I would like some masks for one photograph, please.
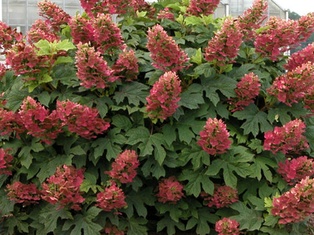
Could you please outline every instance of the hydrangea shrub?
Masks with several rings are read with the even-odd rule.
[[[198,0],[162,0],[150,4],[142,0],[118,1],[80,0],[84,11],[72,17],[54,3],[44,0],[38,4],[41,19],[37,20],[25,36],[4,23],[0,23],[0,45],[6,60],[0,67],[0,234],[67,235],[127,234],[132,235],[157,234],[264,235],[313,234],[314,226],[314,162],[314,67],[313,44],[290,56],[284,52],[306,39],[314,32],[314,12],[296,20],[266,19],[267,0],[255,0],[252,6],[239,17],[214,18],[214,12],[220,1]]]

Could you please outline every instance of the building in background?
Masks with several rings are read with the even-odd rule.
[[[215,12],[215,17],[222,17],[226,15],[230,15],[236,17],[243,14],[244,11],[252,6],[254,0],[221,0],[219,5]],[[283,19],[288,19],[288,10],[281,7],[273,0],[268,0],[268,6],[267,18],[274,16]]]
[[[0,0],[0,19],[7,24],[14,28],[18,28],[21,32],[26,33],[32,25],[35,20],[39,18],[37,4],[42,0]],[[247,8],[251,7],[254,0],[221,0],[219,5],[215,12],[215,17],[222,17],[228,15],[234,16],[236,17],[242,14]],[[78,12],[82,11],[79,0],[50,0],[57,4],[68,13],[72,16]],[[268,12],[268,17],[273,16],[279,17],[283,19],[287,19],[287,11],[283,9],[273,0],[268,0],[269,9]],[[148,2],[152,2],[152,0],[148,0]]]
[[[38,9],[37,4],[42,0],[0,0],[2,8],[2,15],[1,20],[7,24],[14,28],[18,28],[21,32],[26,33],[30,27],[31,27],[35,20],[39,18]],[[63,9],[72,16],[81,11],[80,0],[51,0]]]

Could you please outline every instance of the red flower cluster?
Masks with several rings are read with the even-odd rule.
[[[305,63],[310,62],[313,64],[314,64],[314,43],[307,45],[306,47],[299,51],[292,54],[289,58],[287,64],[284,65],[284,66],[287,70],[291,71],[295,69]]]
[[[161,76],[157,82],[156,81],[150,91],[150,95],[146,98],[147,102],[146,108],[148,113],[148,116],[152,119],[159,119],[164,120],[174,114],[179,106],[178,103],[180,100],[181,87],[180,84],[181,81],[175,72],[167,72]]]
[[[104,132],[110,127],[110,123],[107,122],[99,117],[98,116],[99,114],[97,109],[92,108],[85,106],[69,101],[57,101],[57,111],[60,119],[62,120],[63,124],[67,126],[69,131],[77,134],[82,137],[87,139],[96,138],[98,134],[102,134]]]
[[[122,183],[128,183],[132,182],[137,173],[136,170],[139,165],[139,162],[137,153],[133,150],[125,150],[125,151],[118,155],[114,162],[113,162],[111,166],[113,168],[109,171],[104,172],[107,173],[112,179],[117,180]]]
[[[161,25],[156,25],[148,30],[148,38],[147,47],[150,52],[151,57],[153,61],[152,65],[156,68],[165,71],[171,71],[175,72],[182,69],[187,67],[189,59],[187,54],[178,46],[172,37],[168,35]]]
[[[23,102],[18,113],[23,124],[28,133],[33,136],[39,138],[47,144],[51,144],[52,140],[57,138],[58,134],[62,132],[62,124],[60,120],[56,111],[54,111],[49,114],[49,110],[48,110],[43,106],[32,98],[28,96]]]
[[[314,64],[310,62],[303,64],[292,71],[290,71],[283,75],[276,78],[273,83],[272,86],[267,89],[267,92],[272,95],[276,96],[278,100],[285,104],[290,106],[294,103],[297,103],[303,100],[308,94],[312,93],[314,86],[314,81],[313,77],[314,73]]]
[[[9,65],[15,73],[15,75],[24,75],[28,77],[27,79],[25,77],[25,80],[29,80],[29,81],[36,80],[36,76],[41,70],[50,66],[50,63],[48,63],[50,59],[48,57],[44,56],[37,56],[36,52],[36,48],[32,45],[27,45],[23,42],[19,42],[14,45],[11,49],[7,50],[6,57],[6,61],[7,65]]]
[[[77,46],[78,49],[76,53],[76,57],[77,75],[81,81],[81,85],[87,88],[95,87],[100,89],[104,89],[108,82],[113,82],[119,77],[115,77],[113,74],[114,71],[108,66],[106,61],[103,58],[99,52],[95,51],[94,47],[91,47],[86,44],[79,43]]]
[[[46,21],[39,19],[38,20],[37,19],[29,30],[27,34],[27,39],[29,43],[33,44],[43,39],[49,41],[49,42],[58,41],[60,40],[60,38],[54,31],[51,25]]]
[[[4,23],[5,22],[0,21],[0,49],[7,49],[11,48],[14,43],[22,41],[23,37],[23,35],[22,34],[17,32],[16,29],[12,29],[11,27]]]
[[[288,191],[278,197],[273,199],[273,207],[271,213],[275,216],[280,216],[279,224],[284,224],[301,222],[314,213],[314,202],[313,198],[314,192],[314,179],[310,179],[309,177],[306,177]]]
[[[298,36],[299,40],[298,42],[306,41],[314,32],[314,12],[310,13],[306,14],[308,15],[301,16],[298,20]]]
[[[214,190],[214,194],[212,195],[210,195],[204,192],[200,194],[204,199],[205,202],[208,207],[212,207],[221,208],[226,207],[238,201],[238,194],[237,190],[230,187],[226,185],[224,186],[216,185]]]
[[[55,174],[49,177],[42,185],[42,199],[52,204],[59,204],[60,208],[68,206],[72,209],[77,211],[81,209],[80,205],[85,199],[81,196],[80,187],[83,181],[84,177],[84,169],[76,169],[76,167],[63,165],[62,167],[57,167]]]
[[[291,160],[287,159],[286,160],[285,162],[279,162],[278,166],[279,166],[277,171],[284,179],[288,184],[293,185],[301,180],[307,176],[311,177],[314,176],[314,163],[313,159],[309,159],[305,156],[301,156],[299,157]]]
[[[56,31],[60,31],[61,24],[62,25],[67,25],[69,21],[71,18],[72,17],[56,4],[52,2],[49,0],[45,0],[38,3],[39,11],[39,15],[46,19]]]
[[[124,235],[125,233],[125,232],[118,229],[117,226],[114,225],[110,223],[106,223],[106,224],[103,230],[104,234],[113,235]],[[103,234],[102,232],[101,234]]]
[[[118,49],[119,49],[123,50],[125,47],[119,27],[112,21],[112,16],[108,14],[98,14],[97,17],[93,18],[92,21],[92,25],[94,29],[94,42],[96,43],[95,47],[98,49],[96,50],[104,54],[106,53],[111,54],[113,50]]]
[[[100,0],[80,0],[81,6],[85,11],[87,14],[91,15],[91,12],[92,10],[99,1]]]
[[[13,160],[13,156],[8,153],[8,150],[1,148],[0,149],[0,175],[4,174],[7,175],[12,175],[10,168],[12,166],[11,163]]]
[[[220,1],[218,0],[190,0],[190,1],[189,5],[187,9],[187,13],[191,14],[196,16],[205,15],[205,16],[213,14],[218,5]]]
[[[16,203],[20,203],[24,205],[25,206],[32,204],[36,204],[41,199],[40,195],[40,191],[37,189],[36,185],[32,183],[30,184],[24,184],[18,181],[17,181],[10,185],[8,183],[7,188],[8,192],[7,194],[8,198]]]
[[[118,59],[115,63],[112,68],[114,71],[115,76],[124,78],[127,80],[134,80],[138,77],[137,76],[139,73],[138,61],[136,56],[134,50],[128,50],[124,49],[122,53],[120,53]]]
[[[219,66],[223,66],[227,63],[232,63],[234,59],[237,55],[241,44],[243,40],[243,33],[242,33],[238,23],[237,23],[231,18],[227,18],[223,23],[222,28],[216,32],[214,37],[208,42],[208,46],[205,49],[205,59],[209,62],[213,62]]]
[[[285,154],[290,152],[297,153],[308,148],[309,146],[306,137],[302,135],[305,131],[305,124],[301,120],[297,119],[287,123],[281,127],[275,127],[273,131],[269,131],[265,132],[264,137],[265,138],[264,145],[264,150],[268,150],[275,154],[280,151]]]
[[[276,17],[271,17],[267,22],[263,30],[257,33],[254,44],[257,52],[260,52],[262,55],[270,57],[270,59],[274,61],[277,60],[278,56],[282,55],[282,54],[289,49],[289,46],[293,45],[297,42],[298,34],[295,30],[298,30],[298,25],[297,21],[281,19]]]
[[[175,20],[175,16],[174,15],[170,10],[170,9],[166,7],[166,8],[163,9],[158,12],[157,19],[164,19]]]
[[[97,193],[97,202],[96,206],[107,212],[111,211],[115,209],[119,209],[127,206],[127,204],[125,201],[125,195],[121,188],[118,187],[114,181],[111,181],[109,186],[105,187],[104,191],[102,192]]]
[[[86,15],[82,15],[78,14],[76,16],[72,17],[70,21],[69,20],[69,25],[71,29],[71,35],[73,39],[73,42],[76,44],[82,43],[83,44],[87,43],[87,44],[94,41],[94,29],[90,20]]]
[[[173,176],[164,179],[159,182],[157,197],[159,202],[165,203],[169,202],[175,204],[184,196],[183,189],[183,185]]]
[[[248,73],[250,74],[247,74],[243,77],[241,79],[238,83],[236,89],[235,88],[236,97],[231,99],[230,102],[232,108],[233,106],[233,111],[243,110],[245,107],[254,102],[254,98],[259,94],[261,84],[260,83],[258,76],[253,73]]]
[[[222,219],[216,222],[215,227],[215,231],[218,232],[218,235],[238,235],[240,234],[239,227],[239,223],[235,220],[230,219],[225,217],[225,218]]]
[[[307,94],[306,95],[303,101],[304,103],[304,107],[309,110],[313,113],[314,113],[314,90],[311,91]]]
[[[17,136],[25,131],[25,129],[19,114],[12,111],[8,111],[2,108],[0,108],[0,135],[4,136],[8,135],[9,136],[15,132],[17,135]]]
[[[198,145],[201,146],[204,151],[211,155],[222,154],[226,152],[229,148],[231,144],[231,142],[229,138],[229,133],[227,129],[226,128],[226,124],[224,124],[222,120],[221,120],[209,118],[206,123],[203,130],[200,133],[200,138],[198,141]]]
[[[253,3],[252,7],[248,9],[240,16],[238,18],[239,27],[240,27],[244,35],[244,39],[247,40],[252,40],[254,37],[255,30],[259,28],[267,16],[266,11],[268,7],[268,1],[264,0],[255,0]]]

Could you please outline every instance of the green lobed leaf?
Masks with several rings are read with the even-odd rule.
[[[250,133],[252,133],[255,138],[261,131],[263,133],[267,131],[272,129],[272,125],[267,121],[267,114],[264,112],[259,110],[256,105],[252,104],[251,104],[242,111],[237,111],[232,115],[240,120],[245,120],[245,121],[241,126],[241,127],[244,131],[245,136],[246,135]]]
[[[126,98],[127,99],[129,104],[134,104],[132,105],[139,106],[141,102],[142,103],[146,104],[146,98],[149,94],[148,89],[150,88],[144,84],[137,82],[131,82],[133,83],[124,84],[120,87],[119,91],[115,92],[113,99],[119,104],[123,102]]]
[[[226,98],[234,97],[235,95],[234,89],[236,88],[237,82],[236,80],[224,75],[219,75],[219,77],[217,78],[212,76],[207,78],[203,78],[201,79],[201,83],[205,92],[207,98],[209,98],[212,103],[216,106],[220,100],[219,95],[219,93],[223,94]]]
[[[7,217],[4,223],[4,226],[8,228],[7,233],[10,234],[16,234],[15,230],[16,231],[18,231],[20,233],[28,234],[29,232],[29,225],[27,221],[28,217],[25,213],[21,212],[22,213],[16,214],[17,215]]]
[[[56,47],[57,51],[67,51],[73,49],[75,49],[76,48],[74,44],[72,43],[74,42],[72,42],[67,39],[60,41],[56,44]]]
[[[214,223],[219,220],[219,217],[216,215],[212,213],[206,208],[200,208],[198,211],[198,220],[196,230],[197,234],[204,235],[209,234],[210,230],[210,226],[209,225]]]
[[[231,205],[230,206],[231,208],[235,210],[240,214],[229,217],[239,222],[240,224],[240,229],[243,230],[245,229],[249,231],[259,230],[260,229],[263,222],[262,212],[248,208],[243,202],[238,202]]]
[[[133,191],[129,193],[127,199],[126,197],[126,201],[128,206],[126,209],[122,210],[127,214],[128,218],[132,218],[133,215],[134,217],[134,211],[136,211],[139,216],[145,218],[147,217],[148,213],[148,211],[145,205],[152,206],[154,205],[155,199],[154,195],[153,194],[153,188],[151,187],[147,187],[143,190],[139,190],[141,191],[135,192]]]
[[[185,190],[187,195],[192,195],[196,197],[198,197],[203,190],[211,195],[212,195],[214,190],[214,183],[210,180],[209,176],[205,174],[204,170],[200,169],[195,171],[186,169],[185,171],[184,169],[178,179],[181,181],[185,181],[186,180],[189,182],[185,184],[184,190]]]
[[[71,220],[73,219],[73,215],[72,217],[71,212],[63,208],[57,208],[57,206],[49,204],[48,204],[44,207],[42,208],[39,214],[39,221],[43,223],[44,227],[41,231],[42,234],[47,234],[50,232],[52,232],[57,228],[58,222],[59,221],[63,219],[67,219]]]
[[[100,232],[103,228],[103,227],[93,221],[93,219],[94,221],[100,212],[102,210],[96,207],[90,207],[89,209],[81,214],[77,214],[75,215],[73,220],[66,220],[63,226],[63,231],[67,231],[69,232],[71,231],[70,235],[87,234],[100,234]]]
[[[147,220],[143,218],[139,218],[131,217],[132,218],[128,219],[128,223],[127,228],[128,226],[128,230],[127,234],[130,235],[146,235],[148,230],[146,226],[145,225],[147,224]]]
[[[195,109],[199,108],[199,104],[203,104],[204,102],[203,96],[202,93],[202,87],[198,84],[192,84],[187,90],[181,93],[180,98],[179,105],[185,107],[189,109]]]
[[[273,178],[273,175],[271,171],[272,168],[277,167],[277,165],[275,161],[271,159],[261,156],[257,156],[254,162],[251,166],[253,170],[252,171],[252,175],[251,173],[250,177],[258,178],[256,179],[261,180],[262,176],[262,172],[264,176],[269,182],[272,182]]]

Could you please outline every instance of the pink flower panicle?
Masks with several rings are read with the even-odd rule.
[[[309,177],[310,177],[314,176],[314,163],[313,159],[309,159],[305,156],[300,156],[300,157],[293,159],[286,159],[285,162],[279,162],[278,166],[279,166],[277,171],[284,179],[289,185],[293,185],[299,182],[304,178],[308,176]]]
[[[156,81],[150,91],[150,95],[146,98],[147,102],[146,108],[148,115],[151,119],[159,119],[164,120],[174,114],[179,106],[178,103],[180,100],[181,87],[180,84],[181,81],[175,72],[167,72],[161,76],[157,82]]]
[[[27,34],[27,41],[32,44],[33,44],[43,39],[44,40],[46,40],[50,42],[58,41],[61,39],[60,38],[54,31],[51,25],[46,21],[39,19],[35,21],[32,26],[29,30]]]
[[[18,138],[20,136],[18,135],[24,132],[25,132],[25,128],[19,114],[12,111],[8,111],[2,108],[0,108],[0,135],[5,136],[9,136],[15,133]]]
[[[136,0],[106,0],[102,3],[102,7],[105,7],[103,8],[108,9],[108,13],[111,14],[124,14],[131,10],[134,10],[133,6],[135,1]]]
[[[175,20],[175,16],[174,15],[170,10],[170,9],[166,7],[167,8],[163,8],[165,9],[159,11],[157,15],[157,19],[166,19],[174,21]]]
[[[290,153],[298,153],[303,150],[308,149],[309,145],[306,138],[303,134],[305,131],[305,124],[301,120],[297,119],[287,123],[281,127],[275,127],[273,131],[269,131],[265,132],[264,137],[265,138],[264,143],[264,150],[268,150],[275,154],[278,152],[281,152],[285,154]]]
[[[80,191],[80,187],[84,179],[84,169],[76,169],[76,167],[63,165],[57,168],[55,174],[49,177],[42,185],[42,199],[52,204],[58,204],[60,208],[66,207],[68,206],[72,209],[77,211],[81,209],[81,205],[85,200],[82,196]]]
[[[290,71],[283,75],[276,78],[271,86],[267,90],[268,93],[276,97],[280,102],[284,103],[290,107],[293,103],[298,103],[304,99],[307,95],[311,94],[314,88],[314,81],[313,77],[314,73],[314,64],[310,62],[305,63],[291,71]]]
[[[302,42],[307,40],[314,32],[314,12],[310,13],[307,13],[309,14],[300,17],[297,22],[298,22],[298,42]]]
[[[227,18],[223,23],[222,28],[216,32],[213,38],[209,41],[207,46],[205,49],[205,57],[206,61],[215,63],[219,66],[223,66],[227,63],[233,63],[238,53],[241,44],[243,40],[243,33],[242,33],[238,23],[237,23],[231,18]]]
[[[10,168],[12,167],[11,163],[13,160],[13,156],[8,153],[10,152],[6,149],[0,148],[0,175],[12,175],[11,169]]]
[[[239,223],[235,220],[230,219],[225,217],[225,218],[222,219],[216,222],[215,227],[215,231],[218,232],[218,235],[239,235],[240,233],[239,227]]]
[[[173,176],[164,179],[159,182],[158,189],[157,197],[159,202],[164,203],[170,202],[171,203],[175,204],[184,196],[183,189],[183,185]]]
[[[136,56],[134,50],[128,50],[124,49],[119,55],[118,59],[115,63],[112,68],[116,77],[124,78],[127,80],[136,80],[137,77],[139,73],[139,69],[137,57]]]
[[[97,196],[97,202],[96,206],[107,212],[114,210],[117,210],[123,208],[127,206],[127,204],[125,201],[125,195],[121,188],[118,187],[114,181],[111,181],[109,186],[105,187],[104,191],[102,192],[97,193],[96,198]]]
[[[27,45],[23,42],[19,42],[14,45],[11,49],[7,50],[6,55],[6,64],[10,66],[16,75],[24,75],[24,80],[29,81],[35,80],[41,70],[48,68],[50,65],[50,63],[47,63],[51,60],[46,56],[37,56],[36,51],[37,49],[32,45]]]
[[[90,19],[85,15],[83,15],[77,14],[77,15],[71,18],[69,22],[69,25],[71,29],[71,35],[75,44],[77,44],[82,43],[80,44],[90,43],[94,41],[94,29]]]
[[[150,55],[153,61],[152,65],[156,68],[165,71],[171,71],[176,72],[184,68],[188,67],[188,63],[189,59],[187,54],[178,46],[172,37],[168,35],[161,25],[156,25],[148,30],[148,38],[147,47],[150,53]]]
[[[108,65],[99,52],[95,51],[94,47],[91,47],[86,44],[79,43],[77,46],[78,49],[76,53],[76,58],[77,76],[81,81],[81,85],[89,89],[94,88],[104,89],[107,85],[108,82],[114,82],[118,77],[114,76],[114,72]]]
[[[125,150],[125,151],[118,155],[114,162],[113,162],[111,166],[113,168],[109,171],[104,172],[107,173],[112,179],[117,180],[122,183],[128,183],[132,182],[134,178],[137,174],[136,170],[139,165],[139,162],[137,153],[133,150]]]
[[[229,138],[229,133],[227,129],[226,128],[226,124],[221,120],[209,118],[206,123],[203,130],[200,133],[200,138],[197,142],[199,146],[201,146],[204,151],[211,155],[223,154],[224,153],[228,150],[231,144],[231,142]]]
[[[279,224],[284,224],[295,223],[300,222],[305,220],[314,213],[314,202],[313,198],[314,192],[314,179],[309,179],[311,178],[307,177],[303,179],[291,189],[280,196],[273,199],[273,206],[271,210],[272,215],[279,217]]]
[[[113,51],[118,50],[123,50],[125,47],[121,33],[121,32],[117,25],[112,20],[112,16],[108,14],[98,14],[97,17],[93,18],[92,21],[92,25],[94,29],[94,40],[96,44],[97,51],[101,52],[103,54],[112,54]]]
[[[23,35],[22,34],[17,32],[16,29],[13,29],[5,23],[4,22],[0,22],[0,49],[9,49],[17,42],[18,42],[22,41],[23,37]]]
[[[243,77],[241,79],[238,83],[236,89],[235,88],[236,97],[231,99],[230,102],[232,108],[233,106],[233,112],[235,111],[242,110],[247,106],[254,102],[254,99],[258,96],[260,89],[261,84],[259,80],[258,76],[253,73],[248,73],[250,74],[247,74]]]
[[[293,45],[297,42],[298,38],[298,33],[295,32],[298,28],[298,24],[295,20],[290,20],[280,19],[276,17],[270,17],[266,24],[264,28],[261,32],[257,33],[254,44],[257,52],[261,53],[263,56],[270,57],[271,60],[276,61],[283,53],[289,49],[291,45]]]
[[[205,193],[201,193],[201,195],[204,199],[205,202],[208,207],[212,207],[221,208],[226,207],[238,201],[238,194],[237,190],[230,187],[226,185],[224,186],[218,186],[216,185],[214,190],[214,194],[212,195],[210,195],[204,192]]]
[[[21,106],[19,111],[19,115],[23,124],[26,129],[28,134],[40,138],[44,143],[51,144],[53,140],[57,138],[58,134],[62,132],[62,126],[61,122],[55,110],[51,113],[43,106],[38,102],[36,102],[32,97],[27,97],[23,102]]]
[[[83,9],[84,9],[87,14],[91,15],[92,10],[96,5],[99,1],[100,0],[80,0],[81,5]]]
[[[75,133],[82,137],[87,139],[96,138],[100,134],[104,133],[110,126],[110,123],[97,116],[99,116],[98,110],[87,106],[82,105],[69,101],[57,101],[57,112],[64,125],[66,126],[70,132]]]
[[[239,26],[242,31],[244,35],[244,39],[247,40],[252,40],[253,37],[254,39],[254,31],[260,27],[262,23],[267,17],[267,15],[268,1],[264,0],[255,0],[253,3],[252,7],[246,10],[242,15],[238,17]]]
[[[196,16],[205,15],[205,16],[213,14],[218,5],[220,1],[218,0],[190,0],[190,1],[189,5],[187,9],[187,13],[191,14]]]
[[[313,64],[314,64],[314,43],[307,45],[306,47],[299,51],[292,54],[289,58],[287,64],[284,65],[285,69],[291,71],[295,69],[303,64],[310,62]]]
[[[36,185],[32,183],[28,184],[24,184],[18,181],[17,181],[12,184],[8,184],[7,187],[7,191],[8,191],[7,195],[10,200],[15,202],[16,203],[20,203],[24,205],[25,206],[32,204],[37,204],[41,199],[40,192],[41,191],[37,189]]]
[[[71,19],[71,16],[67,13],[60,7],[56,4],[52,2],[49,0],[44,0],[38,3],[39,11],[39,15],[46,19],[53,28],[55,30],[58,32],[60,31],[61,27],[61,25],[66,25],[68,24],[70,19]]]

